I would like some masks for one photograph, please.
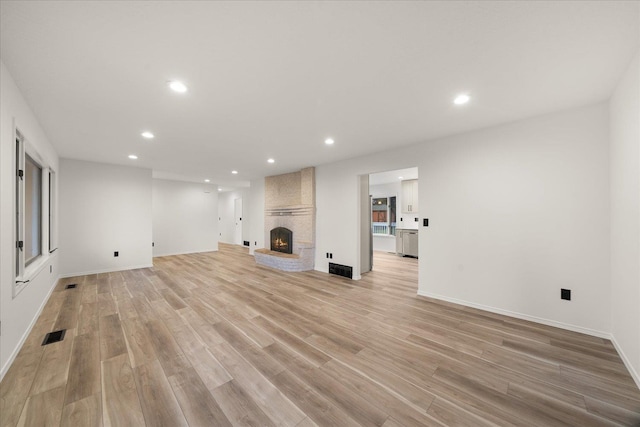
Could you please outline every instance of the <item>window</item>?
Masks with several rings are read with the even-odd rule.
[[[24,137],[16,128],[15,175],[15,213],[15,278],[14,297],[39,273],[46,264],[51,250],[56,243],[55,210],[56,193],[55,174],[31,144]]]
[[[374,235],[395,235],[396,223],[396,196],[391,197],[373,198],[372,201],[372,210],[371,214],[372,224],[372,231]]]
[[[25,266],[29,265],[42,254],[42,169],[29,155],[25,155],[24,190],[25,197],[24,204],[24,248]]]

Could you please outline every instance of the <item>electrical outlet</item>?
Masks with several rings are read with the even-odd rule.
[[[566,300],[571,300],[571,290],[569,289],[561,289],[561,299]]]
[[[424,218],[423,221],[423,225],[424,227],[428,227],[429,225],[429,220],[428,218]]]
[[[119,251],[114,251],[114,257],[119,257]]]

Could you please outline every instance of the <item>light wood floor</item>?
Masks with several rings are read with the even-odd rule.
[[[640,393],[609,341],[476,310],[416,297],[417,260],[376,253],[374,272],[357,282],[317,272],[285,273],[258,266],[243,248],[221,244],[217,253],[156,258],[154,268],[65,279],[58,284],[30,336],[1,384],[0,426],[40,426],[224,426],[228,425],[345,426],[490,425],[571,426],[632,425],[640,419]],[[44,347],[40,345],[46,332],[67,328],[65,340]],[[68,283],[78,283],[78,289],[63,290]]]

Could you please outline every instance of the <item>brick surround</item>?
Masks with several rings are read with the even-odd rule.
[[[265,177],[265,242],[270,242],[270,230],[280,226],[290,229],[293,234],[293,256],[274,253],[268,249],[256,250],[254,254],[256,263],[285,271],[302,271],[313,270],[315,261],[315,168],[311,167],[297,172],[269,177]]]

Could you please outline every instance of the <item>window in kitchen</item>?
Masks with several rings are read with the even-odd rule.
[[[372,203],[371,220],[372,218],[372,231],[374,235],[395,235],[396,225],[396,196],[389,197],[373,198]]]

